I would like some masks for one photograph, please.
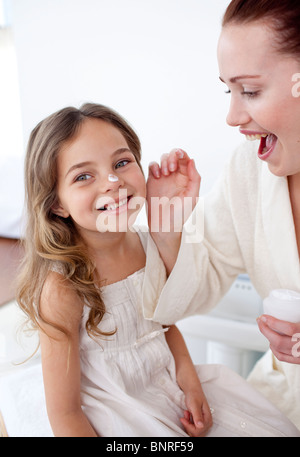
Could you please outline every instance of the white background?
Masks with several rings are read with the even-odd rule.
[[[242,139],[239,133],[226,125],[225,120],[230,98],[224,94],[225,87],[219,80],[216,52],[217,42],[221,27],[221,19],[229,0],[18,0],[13,0],[13,21],[19,76],[24,139],[26,144],[29,132],[43,117],[60,108],[69,105],[79,106],[82,102],[91,101],[108,105],[120,112],[133,126],[139,135],[143,146],[143,163],[146,167],[150,161],[159,159],[160,155],[174,147],[181,147],[196,159],[200,171],[203,176],[203,187],[210,188],[228,156]]]
[[[160,158],[161,154],[177,146],[185,149],[195,161],[202,178],[201,195],[205,194],[214,184],[230,154],[243,139],[236,129],[227,126],[225,121],[229,103],[229,95],[225,95],[226,88],[219,80],[216,49],[221,26],[221,18],[230,0],[17,0],[11,0],[12,26],[18,73],[23,143],[19,152],[19,146],[13,148],[16,156],[24,153],[30,131],[44,117],[65,106],[71,105],[79,107],[82,102],[90,101],[105,104],[113,108],[123,115],[135,129],[140,137],[143,151],[143,164],[146,174],[149,162]],[[18,112],[10,121],[16,124]]]

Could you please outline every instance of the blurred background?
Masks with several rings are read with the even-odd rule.
[[[238,131],[227,126],[225,120],[230,98],[224,92],[226,88],[219,80],[216,50],[222,17],[229,0],[202,1],[198,0],[0,0],[0,169],[2,178],[0,186],[0,208],[3,220],[0,224],[0,234],[8,236],[17,235],[19,215],[23,207],[23,158],[30,131],[42,118],[67,105],[79,107],[82,103],[90,101],[108,105],[124,116],[135,129],[140,137],[143,150],[143,164],[146,174],[149,162],[160,158],[161,154],[177,147],[185,149],[195,161],[202,178],[201,195],[207,193],[214,184],[231,152],[243,140]]]

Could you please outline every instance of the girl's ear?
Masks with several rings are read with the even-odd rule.
[[[59,202],[57,202],[53,205],[52,205],[51,209],[53,213],[64,218],[68,218],[69,216],[69,214],[63,207]]]

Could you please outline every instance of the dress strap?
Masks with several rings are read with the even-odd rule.
[[[135,341],[134,346],[134,347],[138,347],[143,344],[154,338],[155,338],[168,331],[170,327],[166,327],[159,330],[157,330],[147,334],[140,338]]]

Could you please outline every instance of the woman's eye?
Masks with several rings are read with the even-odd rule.
[[[242,93],[241,91],[241,95],[244,95],[248,97],[249,98],[253,98],[257,96],[258,96],[259,92],[260,91],[251,91],[244,90]],[[229,89],[225,91],[225,94],[231,94],[231,90]]]
[[[249,98],[253,98],[257,96],[259,92],[257,91],[244,91],[243,90],[242,95],[246,95]]]
[[[85,181],[91,178],[91,175],[86,173],[82,174],[76,177],[75,182]]]
[[[125,159],[120,161],[116,164],[115,168],[119,168],[124,167],[128,162],[129,164],[129,160]]]

